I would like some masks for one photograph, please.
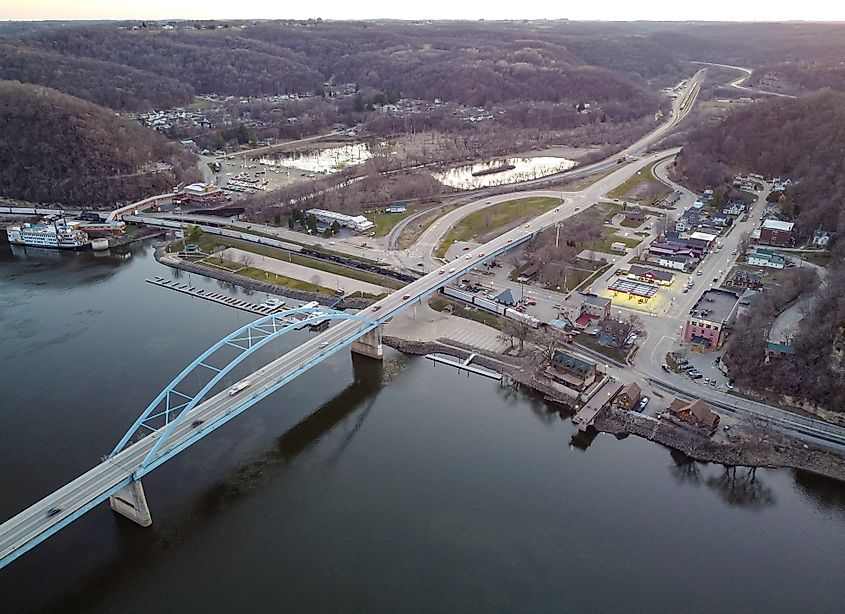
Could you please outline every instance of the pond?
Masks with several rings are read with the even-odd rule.
[[[568,170],[577,165],[575,161],[560,157],[540,156],[542,157],[518,157],[498,159],[485,162],[462,166],[435,173],[434,177],[443,184],[457,189],[472,189],[503,185],[536,179]]]

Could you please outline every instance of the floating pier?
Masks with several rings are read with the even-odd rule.
[[[426,358],[435,362],[448,365],[473,373],[487,377],[498,381],[502,379],[502,375],[493,371],[472,365],[471,363],[477,355],[473,353],[469,357],[462,361],[454,360],[431,354],[425,355]]]
[[[266,305],[256,304],[229,296],[221,293],[196,288],[188,284],[183,283],[177,280],[167,279],[158,276],[153,279],[145,279],[146,282],[160,287],[169,289],[200,298],[260,315],[268,315],[275,313],[284,309],[284,304],[273,307]]]

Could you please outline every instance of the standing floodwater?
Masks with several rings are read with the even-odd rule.
[[[637,438],[582,437],[544,401],[496,382],[389,351],[383,365],[341,352],[143,479],[154,523],[144,530],[116,516],[104,504],[0,572],[1,611],[112,612],[428,612],[461,611],[508,612],[837,612],[845,598],[841,570],[845,548],[845,489],[842,484],[791,471],[733,469],[688,462],[680,455]],[[175,273],[155,262],[148,244],[122,254],[12,254],[6,243],[0,244],[0,381],[4,395],[0,408],[0,516],[4,520],[99,462],[159,390],[205,347],[246,322],[250,314],[143,283],[144,278]],[[302,332],[249,361],[234,378],[258,367],[311,333]],[[191,275],[192,285],[245,294]]]

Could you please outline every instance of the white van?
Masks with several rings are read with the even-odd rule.
[[[238,382],[232,386],[230,388],[228,392],[228,396],[233,396],[237,394],[245,389],[251,385],[251,381],[246,379]]]

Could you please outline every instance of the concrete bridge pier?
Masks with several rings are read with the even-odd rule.
[[[109,502],[113,511],[129,519],[143,527],[149,527],[152,523],[151,516],[142,485],[141,481],[135,481],[122,489],[109,498]]]
[[[352,343],[351,347],[351,351],[378,360],[383,360],[382,335],[382,326],[380,326],[365,334]]]

